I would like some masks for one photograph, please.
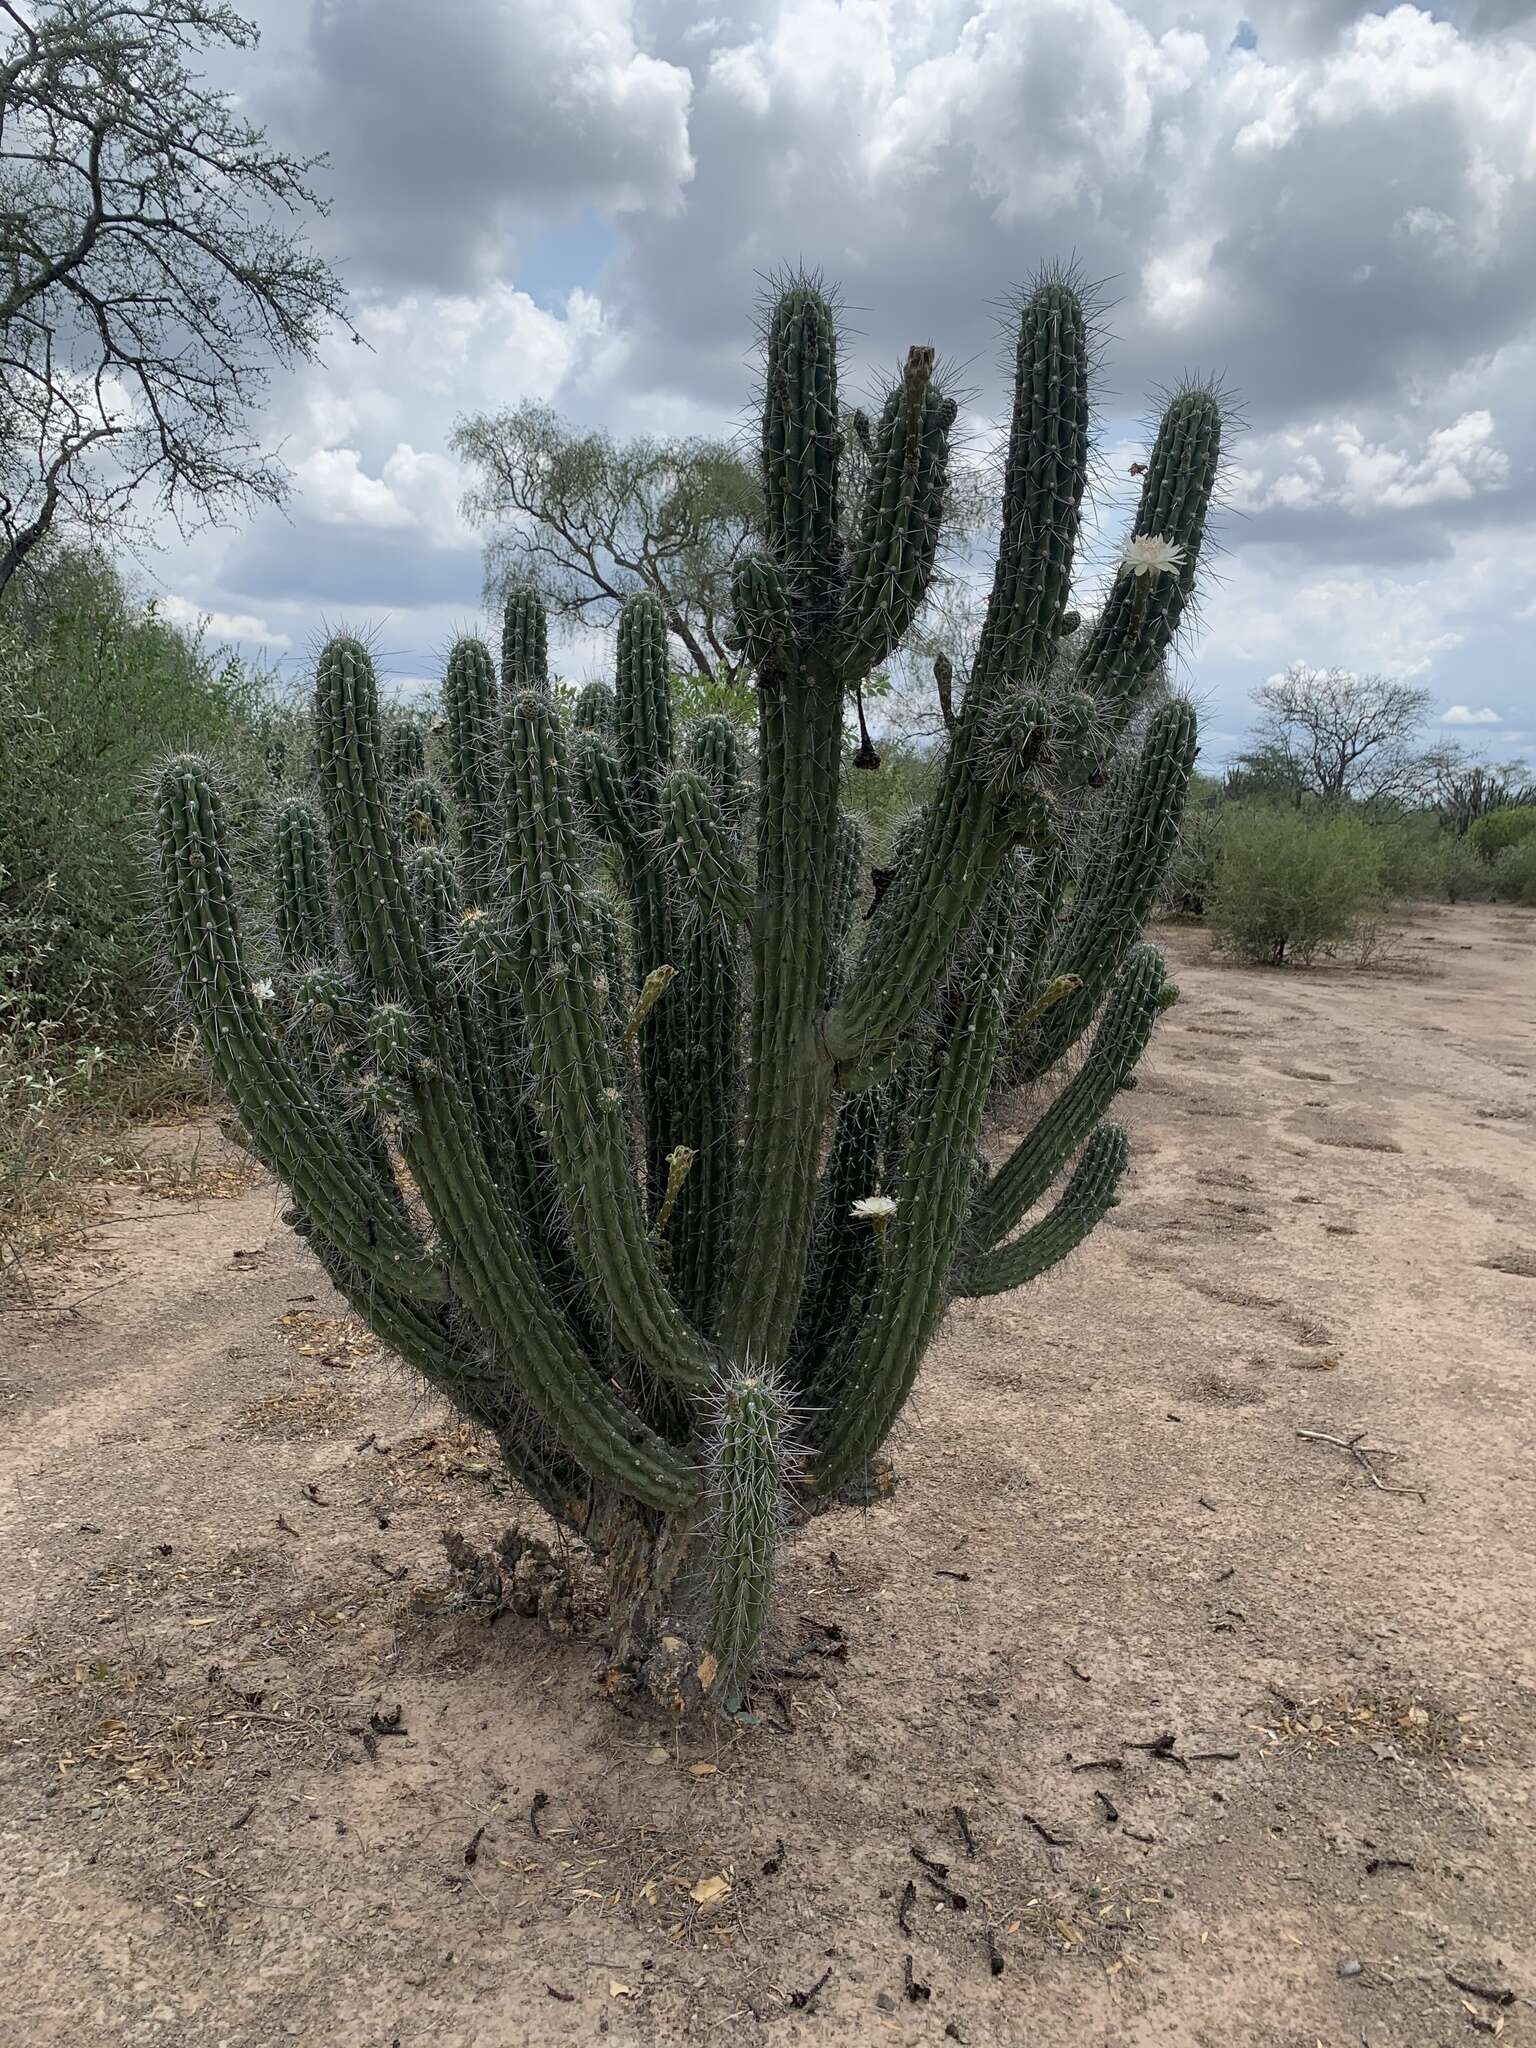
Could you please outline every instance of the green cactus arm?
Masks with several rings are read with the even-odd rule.
[[[1116,1201],[1119,1184],[1128,1162],[1128,1139],[1122,1127],[1102,1124],[1089,1140],[1060,1197],[1048,1213],[1021,1236],[958,1268],[954,1292],[971,1297],[1007,1292],[1024,1286],[1064,1259],[1084,1241]]]
[[[463,1090],[455,1079],[454,1047],[442,1024],[429,951],[413,901],[378,768],[379,701],[371,663],[360,644],[344,638],[330,643],[318,667],[316,697],[318,752],[349,944],[362,976],[381,995],[404,995],[422,1020],[423,1051],[408,1080],[414,1112],[401,1123],[406,1162],[452,1252],[453,1285],[489,1334],[496,1359],[504,1360],[537,1416],[560,1445],[621,1490],[657,1508],[681,1509],[698,1496],[700,1480],[694,1467],[628,1409],[581,1350],[562,1309],[538,1272],[532,1253],[497,1191]]]
[[[720,1666],[714,1689],[725,1700],[739,1696],[752,1676],[768,1637],[772,1610],[775,1560],[781,1528],[785,1482],[786,1405],[781,1390],[763,1375],[742,1373],[724,1383],[718,1393],[718,1417],[710,1454],[709,1529],[711,1604],[705,1642]]]
[[[1122,724],[1155,678],[1179,628],[1196,579],[1210,505],[1220,468],[1225,409],[1219,391],[1192,383],[1175,392],[1166,407],[1144,477],[1132,535],[1167,540],[1180,550],[1180,563],[1174,572],[1141,577],[1122,567],[1090,633],[1076,672],[1079,686],[1095,697],[1109,719]]]
[[[443,704],[449,778],[458,818],[460,862],[465,899],[468,905],[484,905],[494,894],[499,852],[499,764],[496,745],[496,677],[491,654],[480,640],[465,636],[456,642],[449,655],[443,685]]]
[[[981,908],[1014,840],[1033,829],[1019,768],[1020,697],[1047,675],[1068,596],[1088,462],[1090,329],[1079,296],[1067,279],[1044,279],[1026,301],[1021,318],[998,564],[980,645],[938,788],[927,807],[920,838],[893,889],[895,915],[873,935],[823,1033],[825,1053],[842,1067],[864,1069],[917,1022],[953,950]],[[1029,759],[1038,756],[1048,735],[1041,720],[1025,719]]]
[[[577,695],[573,709],[572,724],[577,731],[594,731],[610,737],[616,732],[616,696],[611,686],[600,680],[594,679],[583,685]]]
[[[282,962],[290,971],[329,959],[334,949],[332,914],[322,829],[312,807],[301,799],[290,799],[278,811],[274,839],[276,882],[276,925]]]
[[[584,910],[573,808],[561,750],[559,720],[549,699],[525,692],[510,704],[506,720],[507,862],[517,924],[518,961],[537,1083],[578,1265],[611,1319],[617,1339],[637,1359],[668,1383],[703,1389],[719,1367],[716,1352],[685,1320],[661,1278],[629,1165],[619,1075],[605,1034],[604,998],[596,985],[601,972],[601,942]]]
[[[162,901],[179,982],[212,1063],[257,1156],[292,1187],[304,1206],[323,1214],[333,1237],[355,1263],[397,1291],[435,1300],[445,1295],[444,1275],[418,1244],[392,1182],[387,1182],[289,1057],[270,1019],[267,990],[251,978],[244,964],[220,800],[201,763],[185,756],[166,763],[159,780],[158,827]]]
[[[965,1230],[975,1155],[990,1081],[1004,1027],[1019,890],[1012,868],[999,877],[945,996],[946,1015],[917,1084],[903,1161],[895,1186],[896,1215],[882,1227],[877,1280],[845,1369],[821,1420],[820,1440],[809,1478],[822,1497],[838,1492],[865,1468],[901,1412],[947,1303],[950,1273]]]
[[[674,902],[661,846],[660,788],[672,761],[671,706],[667,626],[662,608],[656,598],[641,594],[626,601],[619,615],[616,668],[616,723],[627,829],[617,841],[633,918],[634,973],[639,984],[663,967],[677,969],[679,949]],[[678,1005],[660,1002],[647,1014],[640,1029],[639,1056],[645,1135],[647,1201],[653,1218],[665,1189],[668,1159],[682,1139],[678,1118],[685,1086]],[[601,761],[594,742],[589,744],[585,762],[588,775]],[[617,831],[618,818],[609,804],[605,812]]]
[[[863,878],[866,838],[862,821],[852,812],[841,812],[837,821],[826,915],[828,931],[821,1003],[823,1010],[833,1008],[841,994],[850,968],[850,945],[859,887]]]
[[[1045,983],[1072,975],[1080,985],[1027,1026],[1026,1046],[1015,1078],[1030,1081],[1049,1071],[1083,1035],[1151,912],[1178,835],[1197,746],[1197,720],[1191,705],[1174,701],[1158,709],[1149,725],[1130,789],[1108,822],[1115,842],[1078,886],[1072,907],[1045,959]]]
[[[839,661],[847,681],[865,677],[899,646],[927,595],[934,568],[947,479],[949,433],[957,407],[934,383],[934,350],[924,347],[910,349],[902,382],[887,398],[877,433],[847,581]]]
[[[841,435],[838,408],[838,345],[833,308],[812,281],[796,281],[779,293],[769,313],[765,337],[761,450],[767,529],[771,552],[793,590],[801,622],[827,618],[834,601],[834,582],[840,558],[839,462]]]
[[[678,1006],[678,1041],[683,1070],[677,1133],[694,1157],[667,1232],[672,1284],[690,1321],[707,1334],[716,1328],[729,1259],[735,1212],[743,947],[740,928],[753,902],[733,828],[704,771],[676,769],[662,786],[663,839],[673,858],[679,905],[679,986],[670,999]],[[727,803],[733,799],[728,760],[718,758]]]
[[[822,1129],[831,1098],[832,1069],[818,1055],[816,1028],[827,955],[826,900],[832,873],[841,749],[842,691],[836,675],[798,664],[790,671],[770,664],[758,673],[760,794],[755,903],[752,921],[753,976],[745,1139],[740,1172],[738,1240],[722,1320],[724,1339],[737,1357],[781,1360],[791,1334],[808,1255]]]
[[[418,846],[444,845],[451,838],[452,816],[448,799],[440,785],[430,776],[420,775],[401,786],[397,800],[397,815],[402,838],[410,844]]]
[[[861,1303],[876,1257],[875,1233],[854,1212],[855,1203],[884,1189],[883,1162],[889,1117],[886,1089],[875,1087],[840,1096],[831,1148],[818,1192],[809,1269],[788,1354],[798,1396],[815,1405],[823,1394],[822,1382],[834,1350],[846,1333],[862,1320]]]
[[[514,586],[507,595],[503,611],[501,685],[505,699],[525,690],[547,691],[549,686],[546,606],[540,593],[531,586]]]
[[[426,774],[426,735],[420,722],[415,717],[400,717],[392,726],[387,735],[386,761],[388,778],[392,787],[400,788]]]
[[[1009,1157],[990,1178],[975,1203],[970,1233],[973,1242],[983,1250],[998,1245],[1051,1186],[1065,1163],[1101,1119],[1117,1091],[1125,1085],[1147,1045],[1164,999],[1166,980],[1162,958],[1155,948],[1142,945],[1133,952],[1099,1021],[1089,1055],[1077,1073]]]
[[[1002,531],[992,589],[966,705],[979,694],[989,699],[1007,682],[1033,685],[1048,672],[1067,610],[1087,472],[1091,423],[1089,379],[1094,337],[1082,297],[1069,275],[1043,274],[1024,302],[1016,348],[1014,398],[1004,482]]]
[[[691,768],[672,770],[661,786],[659,808],[662,843],[669,854],[688,916],[733,924],[745,923],[752,909],[752,891],[736,847],[704,776]]]

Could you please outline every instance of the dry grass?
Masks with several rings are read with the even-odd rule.
[[[1405,1695],[1375,1696],[1350,1692],[1301,1701],[1278,1700],[1275,1712],[1257,1721],[1272,1743],[1309,1755],[1369,1751],[1379,1758],[1465,1763],[1481,1758],[1486,1747],[1470,1713],[1459,1713],[1435,1703]]]

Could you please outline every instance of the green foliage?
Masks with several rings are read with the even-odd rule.
[[[96,554],[61,551],[11,587],[0,611],[0,1005],[106,1043],[150,1041],[165,1028],[158,1002],[159,960],[147,891],[143,805],[146,777],[169,745],[188,746],[229,764],[243,796],[235,800],[233,830],[249,846],[270,781],[265,752],[268,725],[262,683],[230,660],[216,666],[200,640],[129,597],[115,571]]]
[[[1506,847],[1497,854],[1494,863],[1492,890],[1495,900],[1527,906],[1536,906],[1536,835],[1528,835],[1517,843]]]
[[[503,676],[478,641],[454,648],[443,693],[453,828],[412,849],[390,781],[377,683],[365,648],[344,636],[325,648],[316,675],[315,740],[336,946],[329,965],[264,965],[245,949],[224,800],[200,760],[181,756],[163,770],[157,815],[167,932],[184,995],[253,1150],[288,1182],[296,1221],[342,1292],[412,1365],[499,1440],[510,1472],[608,1563],[624,1669],[655,1684],[657,1647],[699,1628],[728,1695],[746,1686],[767,1626],[782,1491],[814,1513],[867,1486],[952,1297],[1021,1284],[1068,1254],[1106,1210],[1126,1161],[1124,1134],[1103,1122],[1172,996],[1158,952],[1138,943],[1177,830],[1196,745],[1189,707],[1164,701],[1143,720],[1192,590],[1224,424],[1218,397],[1194,384],[1173,394],[1150,457],[1135,532],[1176,544],[1175,567],[1151,579],[1120,569],[1097,621],[1061,659],[1089,450],[1091,327],[1071,277],[1051,272],[1024,298],[997,570],[985,626],[947,751],[912,767],[906,791],[922,801],[886,838],[878,901],[862,903],[871,776],[847,760],[846,709],[904,634],[933,576],[956,410],[928,348],[914,349],[869,433],[857,503],[844,507],[837,321],[814,282],[791,279],[765,321],[762,438],[763,552],[736,566],[733,629],[756,678],[750,789],[741,735],[727,714],[678,719],[666,607],[645,593],[620,608],[613,699],[584,691],[574,732],[545,671],[543,611],[526,588],[510,600]],[[1015,1153],[990,1171],[979,1153],[984,1107],[1011,1032],[1043,1097]],[[298,900],[289,923],[318,930],[327,901],[299,830],[284,862]],[[1034,1204],[1054,1198],[1051,1216],[1011,1244]]]
[[[1266,964],[1304,964],[1348,942],[1363,919],[1384,901],[1383,867],[1380,841],[1367,823],[1348,813],[1309,814],[1260,804],[1234,806],[1221,815],[1218,868],[1206,915],[1220,945],[1244,958]]]
[[[1474,849],[1481,859],[1492,865],[1505,850],[1519,845],[1536,834],[1536,805],[1505,806],[1489,812],[1471,824],[1468,835]]]

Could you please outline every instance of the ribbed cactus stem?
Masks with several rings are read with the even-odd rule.
[[[1116,1201],[1116,1192],[1129,1160],[1128,1138],[1122,1127],[1104,1124],[1090,1138],[1060,1197],[1048,1213],[1020,1236],[962,1267],[957,1276],[957,1293],[976,1296],[1008,1292],[1028,1284],[1069,1256],[1088,1236]]]
[[[503,693],[507,698],[525,690],[547,691],[549,685],[547,615],[543,597],[531,586],[514,586],[509,592],[504,604],[501,656],[501,681]]]
[[[711,1606],[706,1642],[718,1665],[715,1693],[727,1701],[743,1693],[761,1657],[771,1623],[775,1560],[783,1513],[785,1486],[787,1406],[782,1390],[767,1376],[747,1371],[729,1378],[718,1392],[718,1420],[712,1449],[710,1502]]]
[[[1035,1020],[1017,1076],[1028,1081],[1046,1073],[1069,1051],[1089,1025],[1107,989],[1151,913],[1178,836],[1197,745],[1196,715],[1188,703],[1174,702],[1160,708],[1150,722],[1130,787],[1106,817],[1108,845],[1090,873],[1080,879],[1070,913],[1045,955],[1045,970],[1052,984],[1070,978],[1076,986]]]
[[[1162,957],[1153,946],[1140,946],[1133,952],[1097,1026],[1090,1052],[1083,1065],[988,1183],[974,1209],[973,1234],[976,1244],[989,1248],[1004,1238],[1049,1188],[1066,1161],[1099,1122],[1118,1090],[1125,1084],[1146,1047],[1163,1003],[1166,979]]]
[[[279,808],[275,828],[276,924],[283,964],[291,970],[328,959],[333,949],[332,915],[322,828],[310,804],[294,798]]]
[[[443,702],[450,783],[458,816],[461,872],[466,903],[479,906],[491,900],[496,891],[499,859],[500,763],[497,742],[496,677],[491,655],[480,640],[462,637],[450,651],[443,686]]]

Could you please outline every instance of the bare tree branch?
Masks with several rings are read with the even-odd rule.
[[[1253,756],[1284,763],[1298,793],[1313,796],[1326,803],[1404,801],[1422,793],[1422,757],[1414,751],[1414,744],[1433,705],[1431,693],[1380,674],[1357,674],[1337,668],[1317,670],[1298,663],[1253,692],[1261,714],[1255,726]]]
[[[256,440],[252,416],[264,401],[272,368],[313,360],[333,322],[354,338],[340,281],[304,238],[303,222],[327,210],[309,180],[320,161],[280,153],[194,67],[209,47],[254,48],[256,27],[220,0],[43,0],[34,7],[0,0],[0,320],[0,590],[56,521],[90,536],[119,531],[143,495],[186,528],[287,494],[287,469]]]

